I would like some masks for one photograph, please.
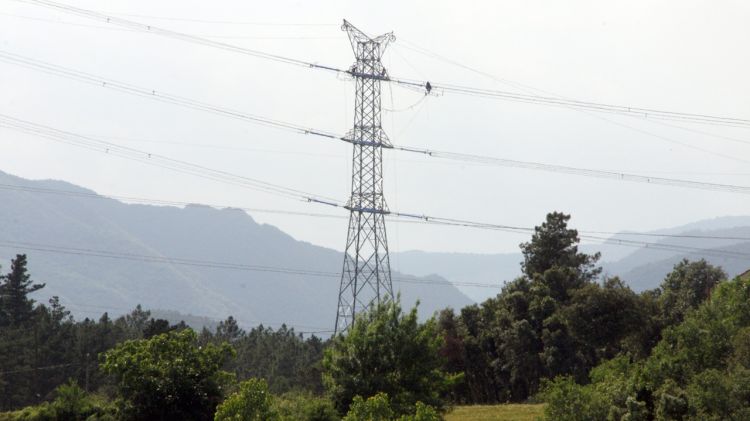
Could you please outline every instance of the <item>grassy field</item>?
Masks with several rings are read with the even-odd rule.
[[[446,421],[535,421],[542,416],[544,408],[544,404],[504,404],[502,405],[487,405],[465,406],[455,407],[451,412],[446,415]]]

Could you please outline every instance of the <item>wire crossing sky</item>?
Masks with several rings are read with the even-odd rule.
[[[522,94],[506,91],[485,89],[462,85],[425,80],[416,80],[389,76],[382,80],[414,88],[426,88],[429,81],[431,88],[443,92],[499,99],[516,102],[521,102],[582,109],[598,112],[622,114],[636,117],[730,126],[750,128],[750,119],[680,112],[620,105],[536,95]],[[159,35],[199,44],[287,64],[342,73],[350,73],[350,70],[294,58],[236,46],[222,42],[215,41],[192,35],[120,18],[91,10],[79,8],[62,3],[45,0],[14,0],[46,7],[111,24],[133,29],[145,31]]]
[[[305,135],[311,135],[334,140],[350,141],[345,137],[323,129],[306,128],[297,124],[268,118],[194,100],[188,98],[138,86],[70,69],[0,50],[0,61],[94,85],[146,98],[216,114]],[[599,170],[508,159],[447,151],[442,151],[393,145],[393,150],[425,155],[429,157],[445,159],[470,163],[529,169],[622,181],[637,182],[651,184],[750,194],[750,187],[644,175],[632,174],[611,170]],[[117,146],[108,141],[107,146]],[[140,155],[149,155],[145,152],[139,152]],[[309,197],[317,196],[309,193]]]
[[[638,232],[718,216],[743,213],[746,208],[748,141],[741,98],[750,93],[745,78],[748,60],[731,52],[748,31],[741,23],[748,14],[745,5],[725,6],[720,24],[706,8],[684,9],[636,2],[617,8],[601,5],[573,17],[557,6],[472,5],[447,15],[437,4],[401,5],[405,12],[420,11],[418,20],[323,2],[314,8],[280,3],[254,12],[239,2],[204,9],[199,3],[181,3],[179,17],[171,4],[129,3],[126,10],[95,12],[102,5],[84,0],[72,6],[44,0],[30,2],[6,1],[0,14],[1,62],[12,63],[1,83],[0,113],[30,123],[88,133],[90,137],[133,150],[129,139],[159,139],[149,153],[261,181],[250,190],[275,192],[271,195],[253,195],[243,181],[216,184],[219,173],[197,182],[163,166],[144,170],[134,159],[110,160],[99,144],[94,155],[7,132],[0,139],[0,169],[29,178],[58,178],[124,197],[156,196],[165,201],[246,203],[248,208],[285,210],[262,218],[299,238],[340,249],[340,218],[324,218],[315,226],[291,215],[311,213],[299,192],[312,192],[324,202],[344,195],[349,171],[342,142],[308,142],[300,134],[340,140],[339,129],[351,126],[351,89],[348,71],[352,53],[334,23],[345,17],[372,34],[394,30],[396,35],[467,67],[447,66],[433,55],[402,52],[384,57],[394,87],[384,92],[385,125],[400,153],[387,154],[386,187],[393,208],[452,216],[462,221],[502,220],[524,228],[537,224],[548,210],[572,212],[576,224],[604,233],[630,229]],[[481,230],[459,230],[450,238],[435,238],[417,224],[401,224],[394,234],[394,247],[491,252],[516,249],[514,242]],[[560,96],[483,87],[474,68],[499,79],[547,88]],[[298,71],[323,62],[323,78]],[[14,129],[39,137],[38,129],[15,122]],[[62,83],[39,72],[84,82],[87,86]],[[232,45],[192,33],[238,40]],[[425,81],[431,81],[433,95],[424,96]],[[53,25],[69,7],[66,11],[66,25]],[[297,157],[268,155],[294,151]],[[133,97],[106,94],[113,89]],[[612,104],[644,104],[639,107],[620,107]],[[671,110],[701,110],[701,115]],[[164,20],[176,29],[163,29]],[[674,42],[677,33],[685,42]]]

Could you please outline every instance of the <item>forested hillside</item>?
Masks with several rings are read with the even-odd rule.
[[[50,281],[49,286],[34,296],[43,301],[54,295],[73,313],[80,316],[100,314],[104,310],[123,315],[139,303],[147,308],[174,311],[221,320],[231,313],[243,327],[262,323],[279,327],[282,322],[306,331],[331,329],[334,321],[343,256],[339,252],[296,240],[273,226],[256,223],[245,211],[234,209],[218,209],[194,205],[185,207],[126,204],[112,199],[92,198],[93,192],[60,181],[31,181],[0,173],[0,202],[0,244],[7,260],[19,251],[27,253],[37,280]],[[420,300],[422,315],[429,315],[445,307],[459,308],[471,302],[465,295],[437,276],[401,281],[405,276],[394,272],[394,288],[401,292],[404,304]]]
[[[727,280],[727,273],[703,260],[678,262],[657,288],[637,293],[618,278],[602,274],[598,255],[581,252],[578,232],[568,226],[570,216],[553,211],[521,247],[523,274],[509,283],[494,298],[457,309],[446,308],[434,317],[418,317],[420,308],[404,307],[399,299],[384,302],[360,314],[348,331],[325,340],[283,326],[277,330],[261,325],[245,331],[231,314],[213,329],[193,330],[183,322],[174,324],[154,317],[141,305],[115,320],[105,312],[95,318],[75,319],[56,296],[44,304],[31,299],[55,283],[39,283],[26,255],[18,254],[0,280],[0,404],[0,419],[21,420],[87,419],[106,420],[177,419],[184,420],[439,421],[453,405],[545,402],[545,419],[554,421],[711,420],[743,420],[750,411],[748,382],[748,279]]]

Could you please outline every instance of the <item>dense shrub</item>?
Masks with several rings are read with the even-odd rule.
[[[269,393],[266,381],[262,379],[250,379],[239,384],[239,390],[230,396],[218,406],[214,419],[217,421],[231,421],[235,420],[250,421],[274,421],[279,420],[279,416],[273,407],[273,396]]]
[[[331,401],[325,398],[303,393],[288,393],[275,398],[274,402],[274,406],[280,417],[281,421],[339,421],[341,418],[335,409]]]
[[[324,382],[337,410],[343,414],[348,410],[355,396],[375,396],[381,392],[389,395],[391,408],[396,415],[414,414],[416,402],[422,402],[442,410],[446,406],[445,393],[455,380],[454,376],[442,370],[444,360],[438,352],[444,340],[438,334],[435,320],[431,319],[424,323],[418,323],[416,306],[408,313],[403,312],[397,300],[383,303],[358,316],[346,335],[340,335],[333,340],[324,357]]]
[[[592,370],[590,384],[579,385],[569,378],[560,378],[548,384],[543,395],[547,399],[546,418],[552,420],[612,420],[616,421],[657,420],[709,421],[750,419],[750,310],[750,279],[737,278],[731,281],[720,283],[707,301],[696,310],[685,311],[684,322],[664,330],[662,339],[647,359],[631,363],[624,357],[619,357]]]
[[[365,400],[360,395],[354,398],[349,411],[342,421],[440,421],[442,418],[438,411],[434,408],[421,402],[417,402],[414,407],[411,415],[402,415],[398,417],[391,408],[392,405],[387,394],[383,393],[379,393]]]

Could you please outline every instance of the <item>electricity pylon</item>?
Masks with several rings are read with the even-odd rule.
[[[346,205],[350,213],[349,225],[339,294],[335,333],[345,332],[352,323],[356,314],[368,309],[385,298],[393,296],[388,247],[384,216],[389,213],[383,194],[382,149],[393,147],[381,126],[381,82],[389,78],[381,61],[385,47],[396,38],[391,32],[372,39],[345,20],[341,29],[347,33],[357,60],[348,73],[354,77],[356,88],[354,127],[344,138],[353,145],[351,196]]]

